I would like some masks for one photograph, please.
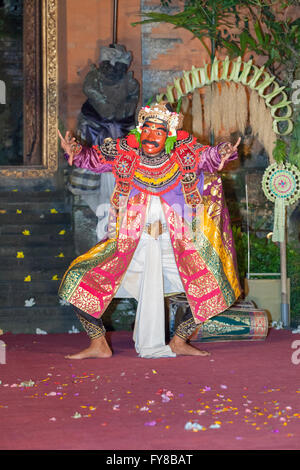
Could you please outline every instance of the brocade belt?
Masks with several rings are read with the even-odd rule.
[[[164,224],[159,220],[160,221],[156,221],[153,223],[148,223],[145,225],[144,232],[156,239],[162,234],[167,231],[167,229],[166,224]]]

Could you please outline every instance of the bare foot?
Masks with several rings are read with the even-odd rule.
[[[70,359],[75,359],[98,358],[108,358],[112,356],[112,352],[104,336],[102,336],[102,337],[94,339],[92,339],[89,347],[76,354],[70,355],[65,356],[65,358]]]
[[[174,335],[169,344],[170,348],[171,347],[172,351],[178,355],[183,355],[204,356],[210,356],[210,353],[207,351],[200,350],[197,348],[186,342],[186,341],[175,335]]]

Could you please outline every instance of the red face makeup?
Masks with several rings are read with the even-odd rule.
[[[141,134],[141,143],[143,151],[146,155],[154,156],[159,154],[163,150],[167,136],[167,130],[165,126],[161,123],[152,122],[148,120],[143,126]]]

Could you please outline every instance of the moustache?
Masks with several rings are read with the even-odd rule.
[[[155,141],[150,141],[145,139],[140,143],[145,144],[150,144],[156,146],[154,147],[159,147],[159,144]]]

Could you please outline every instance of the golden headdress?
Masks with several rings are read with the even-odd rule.
[[[183,115],[168,109],[167,105],[168,103],[164,101],[154,104],[150,106],[145,106],[140,109],[138,116],[138,130],[140,131],[146,121],[150,120],[153,122],[163,123],[167,128],[169,132],[169,135],[175,136],[177,130],[181,128],[183,124]]]

